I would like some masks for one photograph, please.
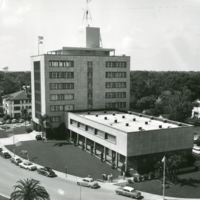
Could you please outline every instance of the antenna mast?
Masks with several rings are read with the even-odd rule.
[[[86,22],[86,26],[90,27],[88,26],[90,26],[90,21],[91,23],[92,19],[91,13],[89,9],[89,2],[90,4],[91,0],[86,0],[86,7],[84,11],[83,20],[84,21]]]

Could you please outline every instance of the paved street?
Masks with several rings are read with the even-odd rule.
[[[13,187],[12,187],[16,182],[17,180],[27,178],[33,178],[41,181],[41,185],[42,185],[46,188],[49,193],[51,197],[51,200],[62,200],[71,199],[78,200],[76,199],[89,200],[96,200],[101,199],[118,200],[127,199],[126,197],[118,196],[111,190],[101,189],[96,189],[98,190],[87,188],[81,188],[74,183],[60,178],[50,178],[37,174],[37,172],[33,172],[27,171],[18,167],[13,164],[8,160],[6,160],[1,157],[0,158],[0,193],[7,195],[8,195],[13,191]],[[81,191],[81,199],[80,196],[80,189]]]

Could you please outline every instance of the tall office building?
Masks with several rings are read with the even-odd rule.
[[[38,125],[40,116],[46,114],[51,118],[52,126],[57,127],[62,122],[64,122],[65,113],[69,111],[78,110],[112,109],[129,110],[129,94],[130,88],[129,84],[130,80],[130,57],[125,55],[119,56],[115,56],[115,49],[109,49],[100,47],[100,29],[93,27],[86,27],[86,47],[64,47],[59,50],[50,51],[45,54],[34,56],[32,56],[32,71],[31,75],[32,91],[32,118],[34,123]]]

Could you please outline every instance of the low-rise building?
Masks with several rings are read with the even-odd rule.
[[[173,153],[178,153],[191,154],[193,145],[193,126],[164,119],[156,118],[141,114],[131,112],[127,113],[114,111],[95,111],[93,112],[69,112],[67,115],[67,126],[70,131],[70,138],[78,145],[79,145],[95,154],[104,160],[110,162],[116,166],[119,167],[124,165],[126,169],[129,168],[133,168],[137,170],[141,170],[154,164],[165,155]]]
[[[2,97],[2,101],[4,114],[8,115],[13,118],[18,118],[22,116],[23,109],[26,109],[28,114],[30,115],[31,113],[31,94],[25,90],[22,90],[20,91],[6,95]]]

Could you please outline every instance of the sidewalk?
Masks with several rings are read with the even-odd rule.
[[[13,152],[9,151],[5,146],[6,145],[11,145],[14,143],[18,143],[22,141],[26,141],[35,140],[35,136],[41,133],[34,131],[33,132],[25,134],[21,134],[9,137],[10,138],[1,138],[0,141],[0,145],[12,155],[13,155]],[[98,181],[98,182],[101,187],[102,188],[106,190],[110,190],[114,191],[115,189],[119,187],[119,186],[115,185],[118,183],[126,183],[126,180],[122,179],[114,179],[113,182],[102,182]],[[81,180],[81,178],[73,175],[67,174],[54,170],[58,177],[72,182],[76,182],[80,180]],[[159,195],[148,193],[142,191],[142,195],[144,196],[144,199],[153,200],[163,200],[163,197]],[[200,199],[184,198],[165,197],[165,200],[200,200]],[[36,164],[35,164],[38,168],[43,166]],[[19,157],[21,156],[16,156]]]

